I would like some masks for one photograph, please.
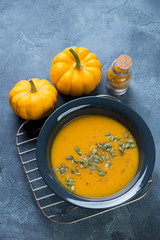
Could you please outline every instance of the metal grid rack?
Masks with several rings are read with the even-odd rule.
[[[139,196],[132,200],[118,206],[108,209],[103,210],[99,210],[87,209],[75,206],[61,199],[53,192],[49,188],[43,180],[38,168],[36,158],[36,143],[38,136],[40,130],[44,122],[45,121],[34,121],[28,120],[21,124],[17,132],[16,137],[16,143],[20,160],[24,169],[25,173],[35,199],[41,211],[47,219],[55,223],[60,224],[70,224],[82,221],[105,213],[120,207],[125,206],[141,199],[147,194],[151,187],[152,183],[152,177],[148,182],[147,186]]]

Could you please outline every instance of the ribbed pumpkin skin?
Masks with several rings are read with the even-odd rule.
[[[9,95],[9,102],[15,114],[16,114],[24,119],[37,120],[47,116],[52,113],[53,109],[54,110],[57,103],[57,91],[53,85],[48,81],[44,79],[41,80],[37,78],[32,78],[32,80],[37,90],[36,92],[31,92],[31,86],[30,82],[26,80],[22,80],[18,82],[10,92]]]
[[[77,54],[80,60],[82,68],[79,70],[75,69],[74,67],[76,63],[75,59],[73,55],[69,50],[70,48],[65,49],[65,50],[57,55],[53,60],[50,74],[51,80],[60,92],[65,95],[77,96],[77,97],[82,95],[83,94],[88,94],[93,91],[100,82],[101,80],[101,64],[98,60],[96,55],[94,53],[90,53],[88,49],[81,47],[79,48],[75,47],[71,47]]]

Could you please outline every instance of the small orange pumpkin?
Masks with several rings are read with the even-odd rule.
[[[79,49],[76,47],[66,48],[62,53],[59,53],[53,60],[50,74],[51,80],[57,87],[58,91],[66,95],[76,96],[80,96],[83,94],[88,94],[95,89],[98,84],[100,83],[101,79],[101,64],[98,60],[96,55],[94,53],[90,53],[88,49],[81,47]]]
[[[10,92],[9,95],[9,102],[15,114],[16,114],[24,119],[28,119],[35,120],[40,119],[49,115],[54,109],[56,105],[57,101],[57,91],[53,85],[48,81],[43,79],[41,80],[37,78],[31,78],[33,79],[19,81]]]

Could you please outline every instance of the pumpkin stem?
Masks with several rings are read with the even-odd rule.
[[[82,66],[79,58],[76,52],[71,48],[69,50],[73,55],[76,61],[76,62],[73,66],[75,69],[80,70],[82,69]]]
[[[30,92],[34,93],[37,92],[37,89],[33,80],[31,79],[28,80],[31,86]]]

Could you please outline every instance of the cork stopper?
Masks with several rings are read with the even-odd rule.
[[[131,68],[132,64],[132,60],[131,57],[130,57],[127,55],[120,55],[116,61],[116,64],[118,67],[119,68],[122,70],[126,70],[125,71]]]

